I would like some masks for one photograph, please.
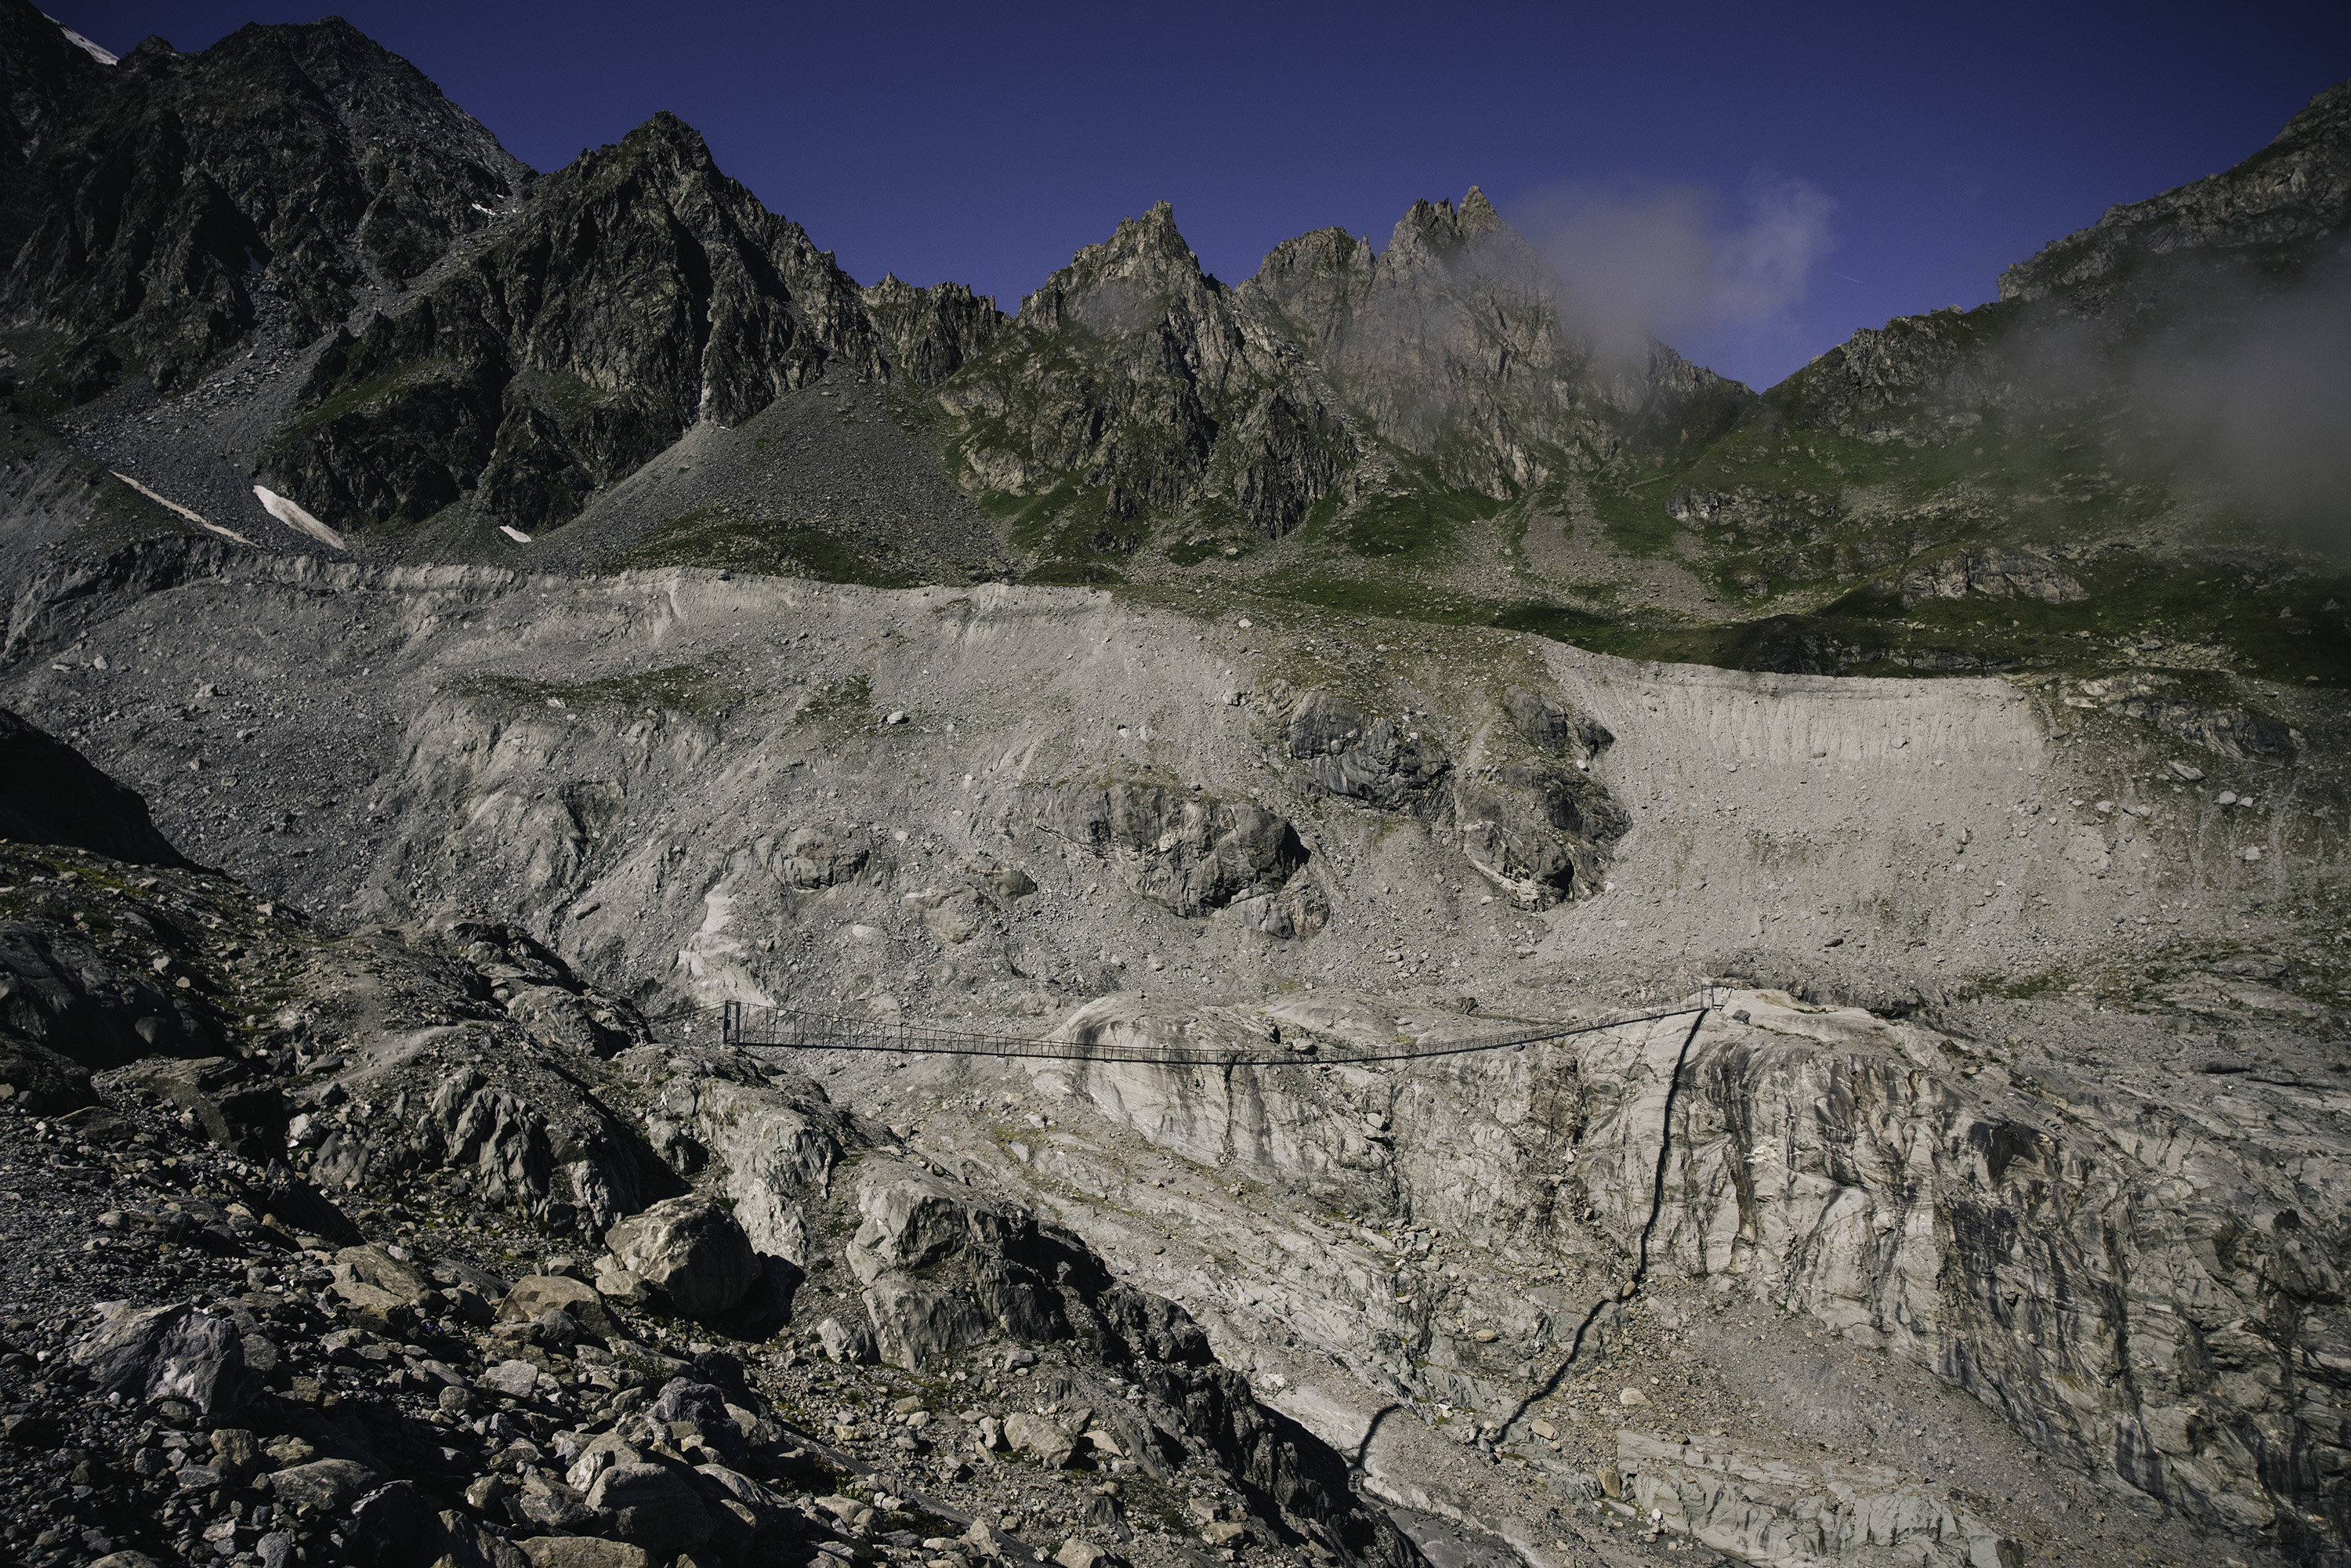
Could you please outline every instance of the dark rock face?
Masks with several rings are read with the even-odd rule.
[[[735,423],[829,371],[867,378],[886,373],[884,349],[852,281],[794,225],[775,216],[715,167],[700,137],[667,113],[538,183],[518,225],[460,265],[420,302],[396,317],[377,316],[356,340],[340,340],[320,359],[298,416],[271,445],[269,468],[308,504],[341,522],[415,523],[476,487],[494,517],[527,529],[568,520],[595,488],[628,475],[702,417]],[[930,309],[933,321],[956,317],[944,295]]]
[[[947,281],[920,289],[886,274],[880,282],[862,290],[860,297],[898,372],[915,384],[931,385],[944,381],[992,344],[1002,332],[1007,319],[990,298],[975,296],[967,286]]]
[[[1591,716],[1544,695],[1513,685],[1504,693],[1504,707],[1525,743],[1541,752],[1588,761],[1614,744],[1614,736]]]
[[[1026,791],[1035,825],[1073,842],[1112,855],[1134,892],[1184,916],[1203,915],[1241,902],[1283,892],[1310,857],[1295,829],[1282,817],[1251,802],[1223,800],[1164,785],[1131,781],[1097,785],[1072,783]]]
[[[120,1314],[76,1348],[75,1358],[101,1394],[117,1394],[139,1401],[183,1400],[205,1416],[218,1416],[234,1410],[249,1393],[241,1339],[231,1322],[181,1303]]]
[[[1369,718],[1351,701],[1315,690],[1302,697],[1293,711],[1288,729],[1287,747],[1290,757],[1305,761],[1315,782],[1325,790],[1384,809],[1396,810],[1421,804],[1452,767],[1441,743],[1405,729],[1397,720]]]
[[[152,37],[113,68],[99,67],[22,0],[6,0],[11,128],[0,128],[11,267],[0,290],[9,307],[64,333],[68,400],[95,395],[120,370],[135,365],[167,393],[185,386],[260,320],[264,298],[283,308],[297,340],[313,337],[351,309],[359,285],[415,276],[511,196],[525,173],[480,125],[447,101],[420,72],[337,19],[294,26],[247,26],[199,55],[180,55]]]
[[[111,1068],[155,1052],[186,1051],[205,1038],[191,1004],[154,983],[155,974],[121,968],[83,939],[26,926],[0,926],[0,1025],[89,1069]]]
[[[25,842],[69,845],[124,862],[186,867],[191,863],[154,828],[143,798],[90,764],[78,751],[6,709],[0,709],[0,836]]]

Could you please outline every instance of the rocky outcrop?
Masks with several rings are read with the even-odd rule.
[[[2035,1445],[2204,1519],[2258,1531],[2314,1508],[2340,1531],[2324,1481],[2344,1448],[2333,1409],[2346,1322],[2330,1241],[2343,1222],[2335,1206],[2290,1177],[2265,1145],[2262,1112],[2201,1092],[2179,1100],[2159,1081],[2100,1082],[1990,1064],[1931,1031],[1770,993],[1746,993],[1698,1034],[1678,1072],[1655,1252],[1679,1270],[1729,1280],[1815,1315],[1831,1330],[1928,1366],[2002,1414]],[[1583,1081],[1594,1092],[1574,1186],[1628,1236],[1645,1224],[1656,1170],[1657,1093],[1673,1059],[1628,1032],[1584,1055]],[[2305,1129],[2297,1155],[2315,1153]]]
[[[2183,688],[2178,676],[2159,672],[2132,672],[2064,685],[2063,698],[2067,706],[2095,707],[2144,722],[2223,757],[2237,759],[2290,757],[2299,747],[2294,728],[2271,715],[2241,705],[2216,706],[2200,700]]]
[[[1629,815],[1589,773],[1539,759],[1491,765],[1460,779],[1452,791],[1449,807],[1461,851],[1480,871],[1539,906],[1596,889],[1608,847],[1631,827]]]
[[[1674,490],[1665,502],[1666,516],[1692,529],[1731,528],[1767,537],[1818,538],[1822,528],[1837,521],[1839,513],[1836,498],[1801,489],[1786,492],[1740,486],[1724,491],[1684,486]]]
[[[1135,893],[1181,915],[1195,916],[1289,894],[1311,857],[1289,821],[1254,802],[1225,800],[1170,785],[1121,780],[1107,784],[1071,783],[1029,788],[1023,795],[1034,826],[1110,858]],[[1318,903],[1301,886],[1290,902],[1293,928],[1312,920]]]
[[[2027,599],[2052,605],[2082,601],[2088,595],[2080,582],[2039,551],[1991,545],[1916,564],[1900,574],[1897,590],[1905,611],[1932,598],[1962,599],[1971,592],[1996,599]]]
[[[178,1054],[203,1048],[211,1034],[192,1002],[171,983],[174,963],[167,953],[160,965],[126,967],[87,938],[31,925],[0,924],[0,1025],[89,1069],[113,1068],[154,1053]]]
[[[985,351],[1003,333],[1008,319],[995,307],[994,298],[976,296],[967,286],[950,281],[917,288],[887,273],[880,282],[862,289],[860,296],[897,372],[916,385],[935,385]]]
[[[1304,763],[1314,782],[1325,791],[1387,810],[1409,809],[1424,804],[1452,768],[1442,744],[1395,719],[1371,717],[1348,700],[1318,690],[1306,693],[1293,709],[1286,730],[1287,755]]]
[[[1687,364],[1661,344],[1650,343],[1647,363],[1625,372],[1600,368],[1552,271],[1473,186],[1460,203],[1416,201],[1395,225],[1385,249],[1374,255],[1369,241],[1330,228],[1278,246],[1238,294],[1246,308],[1300,343],[1327,371],[1353,415],[1381,439],[1425,464],[1425,483],[1501,499],[1555,476],[1587,468],[1614,453],[1625,434],[1675,430],[1674,440],[1710,432],[1746,398],[1743,390]]]
[[[1029,1341],[1066,1338],[1071,1330],[1052,1282],[1056,1265],[1068,1261],[1064,1246],[1041,1239],[1032,1216],[986,1202],[960,1186],[907,1167],[883,1166],[860,1179],[857,1202],[863,1219],[847,1245],[846,1263],[861,1284],[879,1356],[883,1362],[914,1371],[967,1344],[1000,1337]]]
[[[285,312],[289,335],[305,342],[340,320],[370,280],[414,277],[518,191],[527,172],[415,69],[336,17],[310,25],[245,27],[198,54],[182,55],[152,37],[110,68],[68,45],[23,0],[8,0],[9,26],[20,34],[47,28],[38,50],[8,48],[20,165],[9,170],[6,305],[65,335],[56,392],[72,402],[96,394],[133,366],[167,393],[184,388],[256,325],[264,296]]]
[[[1589,763],[1613,744],[1615,737],[1594,718],[1558,698],[1514,685],[1505,689],[1502,706],[1522,742],[1541,753],[1563,757],[1571,761]]]

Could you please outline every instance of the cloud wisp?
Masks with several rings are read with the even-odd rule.
[[[1805,180],[1760,169],[1746,181],[1735,203],[1705,184],[1631,180],[1570,181],[1537,189],[1511,206],[1510,220],[1561,275],[1577,322],[1604,360],[1621,365],[1641,362],[1652,337],[1679,346],[1699,340],[1732,350],[1740,360],[1780,354],[1800,335],[1793,310],[1805,297],[1822,260],[1834,249],[1834,199]]]

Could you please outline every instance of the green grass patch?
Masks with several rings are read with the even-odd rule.
[[[665,709],[705,719],[745,700],[748,695],[722,657],[714,654],[705,660],[581,682],[536,681],[504,675],[479,675],[458,683],[457,689],[469,695],[495,696],[522,707],[547,708],[559,702],[567,709],[631,712],[642,709]]]
[[[612,570],[685,566],[783,574],[884,588],[914,586],[918,578],[865,553],[826,529],[786,519],[739,513],[727,503],[713,503],[669,520],[652,530],[611,563]]]

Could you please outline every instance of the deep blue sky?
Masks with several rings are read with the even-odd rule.
[[[2314,91],[2351,74],[2351,5],[1863,6],[1655,5],[768,5],[603,0],[344,0],[341,15],[417,65],[529,164],[551,169],[667,108],[702,130],[721,166],[831,249],[855,277],[964,280],[1006,307],[1124,215],[1165,198],[1206,267],[1236,283],[1280,240],[1329,224],[1384,239],[1408,203],[1481,186],[1508,213],[1532,217],[1530,197],[1566,182],[1600,183],[1635,210],[1688,215],[1719,194],[1715,227],[1735,238],[1757,183],[1806,194],[1812,263],[1764,304],[1677,314],[1667,336],[1692,358],[1762,386],[1860,327],[1928,308],[1991,298],[2000,268],[2125,202],[2222,168],[2262,145]],[[153,32],[193,51],[246,22],[313,20],[319,9],[281,0],[47,0],[63,21],[119,53]]]

